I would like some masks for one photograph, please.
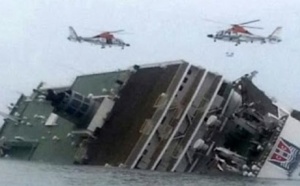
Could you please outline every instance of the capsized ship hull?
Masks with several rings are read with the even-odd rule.
[[[300,118],[298,112],[291,109],[285,109],[273,101],[252,83],[252,79],[258,72],[253,72],[242,77],[235,81],[228,81],[221,75],[204,68],[190,64],[181,60],[145,65],[135,65],[128,69],[111,72],[78,76],[72,85],[58,88],[46,88],[39,85],[30,96],[22,95],[16,103],[10,106],[10,111],[1,130],[1,156],[32,161],[41,161],[56,164],[79,164],[113,166],[117,166],[135,169],[157,170],[161,171],[221,174],[235,174],[240,176],[291,179],[300,179],[299,156],[300,139],[298,135],[300,131]]]

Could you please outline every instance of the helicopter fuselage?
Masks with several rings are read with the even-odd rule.
[[[107,39],[103,38],[86,37],[80,37],[76,38],[71,38],[73,39],[68,38],[69,40],[77,42],[86,42],[97,45],[101,45],[104,49],[107,44],[109,47],[114,46],[118,46],[123,48],[130,45],[126,43],[122,40],[117,38],[112,38],[112,39],[108,41]]]
[[[219,40],[231,42],[237,43],[235,44],[238,45],[243,42],[248,43],[250,42],[251,43],[257,42],[263,44],[267,42],[272,43],[276,43],[281,42],[281,39],[277,36],[269,35],[271,36],[266,37],[258,35],[255,35],[247,31],[247,30],[243,32],[237,32],[231,29],[227,29],[229,30],[222,30],[216,33],[215,35],[211,34],[207,35],[207,37],[214,39],[215,43],[218,39]]]
[[[114,46],[118,46],[122,48],[123,49],[130,46],[130,44],[126,43],[122,40],[118,38],[116,38],[111,34],[110,34],[107,32],[105,32],[99,35],[92,37],[84,37],[78,36],[74,29],[70,26],[69,28],[70,34],[68,38],[66,38],[70,41],[77,42],[82,43],[80,42],[85,42],[90,43],[96,45],[101,45],[101,48],[105,48],[105,46],[110,46],[108,47]]]

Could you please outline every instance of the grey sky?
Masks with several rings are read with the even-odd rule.
[[[0,109],[5,111],[8,103],[17,101],[19,91],[30,95],[32,89],[41,81],[45,81],[48,86],[58,86],[70,84],[77,75],[125,68],[136,63],[144,63],[159,62],[177,59],[183,59],[196,65],[200,65],[224,75],[227,79],[232,80],[252,70],[258,70],[259,73],[254,82],[269,95],[274,97],[290,106],[300,109],[300,85],[298,80],[300,72],[300,25],[300,0],[263,0],[250,0],[246,1],[236,0],[221,1],[217,0],[191,0],[187,1],[177,0],[152,1],[148,0],[130,0],[58,1],[0,1],[0,72],[2,76],[0,83],[2,88],[0,92]],[[278,26],[283,26],[282,38],[283,42],[277,45],[243,44],[235,48],[233,43],[214,42],[205,36],[227,26],[204,21],[203,18],[207,18],[230,23],[237,23],[260,18],[261,22],[252,25],[263,26],[265,30],[250,30],[255,34],[269,35]],[[130,43],[131,47],[124,50],[117,48],[105,49],[87,44],[72,43],[67,40],[69,24],[73,26],[80,35],[87,36],[97,34],[97,30],[105,30],[124,29],[133,35],[120,35],[121,38]],[[234,52],[235,56],[231,58],[226,57],[225,53],[229,51]]]

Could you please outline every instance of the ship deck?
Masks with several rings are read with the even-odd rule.
[[[107,163],[115,166],[125,162],[134,146],[142,134],[140,130],[146,119],[151,117],[155,110],[153,106],[156,100],[162,92],[165,92],[177,71],[180,65],[171,65],[165,68],[156,67],[140,69],[130,77],[125,87],[120,92],[120,98],[116,103],[111,113],[111,117],[105,124],[97,136],[97,140],[89,145],[89,156],[91,160],[90,164],[98,164],[103,165]]]
[[[15,145],[10,150],[10,158],[14,159],[31,160],[48,162],[58,164],[72,164],[74,160],[74,155],[77,150],[76,140],[66,136],[75,129],[74,124],[63,118],[59,117],[57,121],[57,125],[51,126],[45,126],[45,121],[53,110],[53,108],[47,101],[39,101],[38,95],[28,97],[23,95],[22,95],[11,111],[10,115],[16,115],[16,112],[22,120],[18,124],[7,119],[1,129],[0,135],[5,138],[9,142],[15,140],[16,137],[20,137],[28,141],[36,140],[38,143],[34,149],[28,148],[20,148],[20,145]],[[71,87],[69,85],[67,88],[70,88],[84,95],[87,95],[91,93],[98,96],[99,95],[106,94],[103,90],[104,88],[108,90],[115,89],[115,92],[118,93],[116,87],[115,81],[122,78],[128,74],[128,71],[115,71],[113,72],[108,72],[104,73],[78,76]],[[65,87],[61,88],[52,88],[58,92],[67,89]],[[39,119],[35,118],[35,115],[42,115],[46,119]],[[59,140],[54,142],[53,138],[55,135]]]

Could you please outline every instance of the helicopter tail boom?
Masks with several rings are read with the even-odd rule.
[[[282,27],[277,27],[268,37],[269,42],[272,43],[276,43],[281,42],[280,34],[282,29]]]
[[[274,36],[278,36],[277,37],[280,35],[282,28],[282,27],[277,27],[270,35],[270,37]]]
[[[73,27],[72,28],[70,25],[69,30],[70,36],[69,34],[68,40],[72,41],[76,41],[80,42],[81,40],[80,36],[79,38]]]

